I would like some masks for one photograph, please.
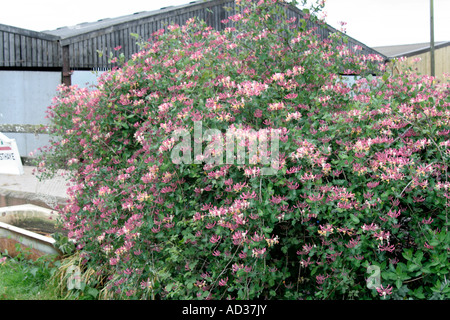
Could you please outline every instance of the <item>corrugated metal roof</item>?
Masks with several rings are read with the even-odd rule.
[[[372,47],[376,50],[388,57],[392,58],[406,56],[410,56],[420,54],[430,50],[430,42],[422,43],[400,45]],[[441,41],[439,42],[435,42],[435,49],[437,49],[450,45],[450,41]]]

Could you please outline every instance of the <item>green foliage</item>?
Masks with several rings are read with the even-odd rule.
[[[86,276],[87,287],[96,298],[160,299],[448,299],[449,243],[448,224],[449,187],[448,174],[450,119],[448,84],[436,84],[433,78],[408,72],[389,74],[380,56],[360,54],[358,47],[348,48],[339,32],[323,40],[306,28],[306,24],[287,19],[284,1],[242,1],[242,13],[228,17],[233,26],[218,33],[193,18],[182,26],[172,25],[156,33],[133,58],[101,76],[96,91],[62,86],[53,106],[49,110],[55,141],[39,161],[43,175],[63,165],[72,172],[74,187],[69,190],[71,201],[61,212],[68,237],[75,247],[78,266]],[[225,132],[232,132],[242,139],[250,132],[257,132],[261,143],[265,133],[271,146],[278,141],[279,155],[259,150],[255,156],[246,151],[244,163],[213,162],[226,156],[216,142],[226,140]],[[379,269],[377,288],[366,285],[373,266]],[[356,75],[355,82],[347,85],[343,75]],[[313,7],[308,18],[320,23]],[[193,161],[173,161],[180,154]],[[183,145],[181,137],[187,137],[190,149]],[[239,147],[237,143],[230,151],[236,156]],[[257,139],[244,142],[249,149]],[[202,141],[192,138],[200,130]],[[271,167],[274,174],[261,174]]]
[[[54,300],[59,299],[53,286],[49,286],[49,282],[57,268],[57,263],[55,263],[54,257],[48,256],[44,256],[34,261],[28,259],[26,251],[20,250],[18,256],[12,258],[7,255],[0,255],[0,300]]]

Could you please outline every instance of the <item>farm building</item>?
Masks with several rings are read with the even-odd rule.
[[[225,27],[221,21],[236,13],[233,0],[214,0],[206,1],[200,0],[183,5],[164,8],[154,11],[137,12],[133,14],[115,18],[108,18],[43,32],[36,32],[0,24],[0,131],[12,138],[16,139],[21,156],[25,157],[38,148],[48,143],[48,137],[44,134],[36,134],[36,127],[46,123],[45,111],[56,91],[56,87],[61,83],[83,86],[95,82],[95,70],[106,70],[112,68],[108,53],[120,45],[126,60],[139,50],[134,34],[145,40],[151,37],[152,33],[163,28],[168,24],[175,23],[182,25],[190,18],[198,17],[217,30],[221,30]],[[349,36],[347,45],[351,51],[355,45],[361,46],[363,54],[381,54]],[[316,29],[322,38],[326,38],[329,34],[337,32],[333,27],[326,25]],[[304,12],[292,6],[287,12],[289,18],[296,17],[299,22],[304,16]],[[309,20],[307,26],[314,27]]]
[[[385,55],[390,59],[404,57],[407,59],[402,63],[406,66],[412,67],[412,69],[421,74],[431,75],[431,48],[430,43],[419,43],[414,44],[391,46],[375,47],[374,49]],[[436,42],[434,46],[435,52],[435,74],[436,78],[442,81],[445,80],[444,75],[445,73],[450,75],[450,41],[443,41],[439,42]]]

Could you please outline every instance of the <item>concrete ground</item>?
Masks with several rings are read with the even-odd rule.
[[[68,187],[68,183],[63,176],[59,176],[52,179],[41,181],[33,174],[34,167],[30,166],[23,166],[24,174],[22,175],[0,174],[0,206],[28,203],[36,204],[40,202],[52,208],[54,208],[57,203],[64,203],[68,198],[66,192]]]

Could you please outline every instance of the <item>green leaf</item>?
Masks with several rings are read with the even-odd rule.
[[[165,289],[167,290],[165,291],[171,291],[174,285],[175,284],[171,283],[167,285]]]
[[[421,271],[426,274],[432,273],[431,272],[430,268],[428,268],[428,266],[426,266],[422,268]]]
[[[411,248],[409,249],[405,249],[402,253],[403,257],[407,260],[411,260],[412,258],[413,252],[412,254],[413,249]]]
[[[413,294],[416,298],[421,299],[425,299],[425,295],[423,293],[423,287],[421,287],[417,288],[417,289],[413,291]]]
[[[438,245],[439,245],[440,242],[436,239],[432,239],[431,241],[430,239],[429,245],[435,247]]]
[[[352,221],[356,224],[358,224],[360,221],[358,217],[357,217],[353,214],[351,214],[350,217]]]
[[[423,258],[423,253],[424,252],[420,251],[416,253],[414,260],[416,263],[420,264]]]
[[[400,262],[401,263],[398,263],[396,268],[395,271],[396,269],[396,273],[397,275],[401,275],[403,274],[403,270],[406,270],[406,266],[405,264]]]
[[[420,269],[420,266],[414,263],[409,262],[407,266],[408,273],[409,272],[413,272]]]
[[[301,21],[301,27],[304,31],[305,30],[307,26],[307,22],[303,19]]]
[[[386,271],[383,271],[381,274],[382,278],[386,280],[393,280],[397,279],[397,277],[395,273]]]

